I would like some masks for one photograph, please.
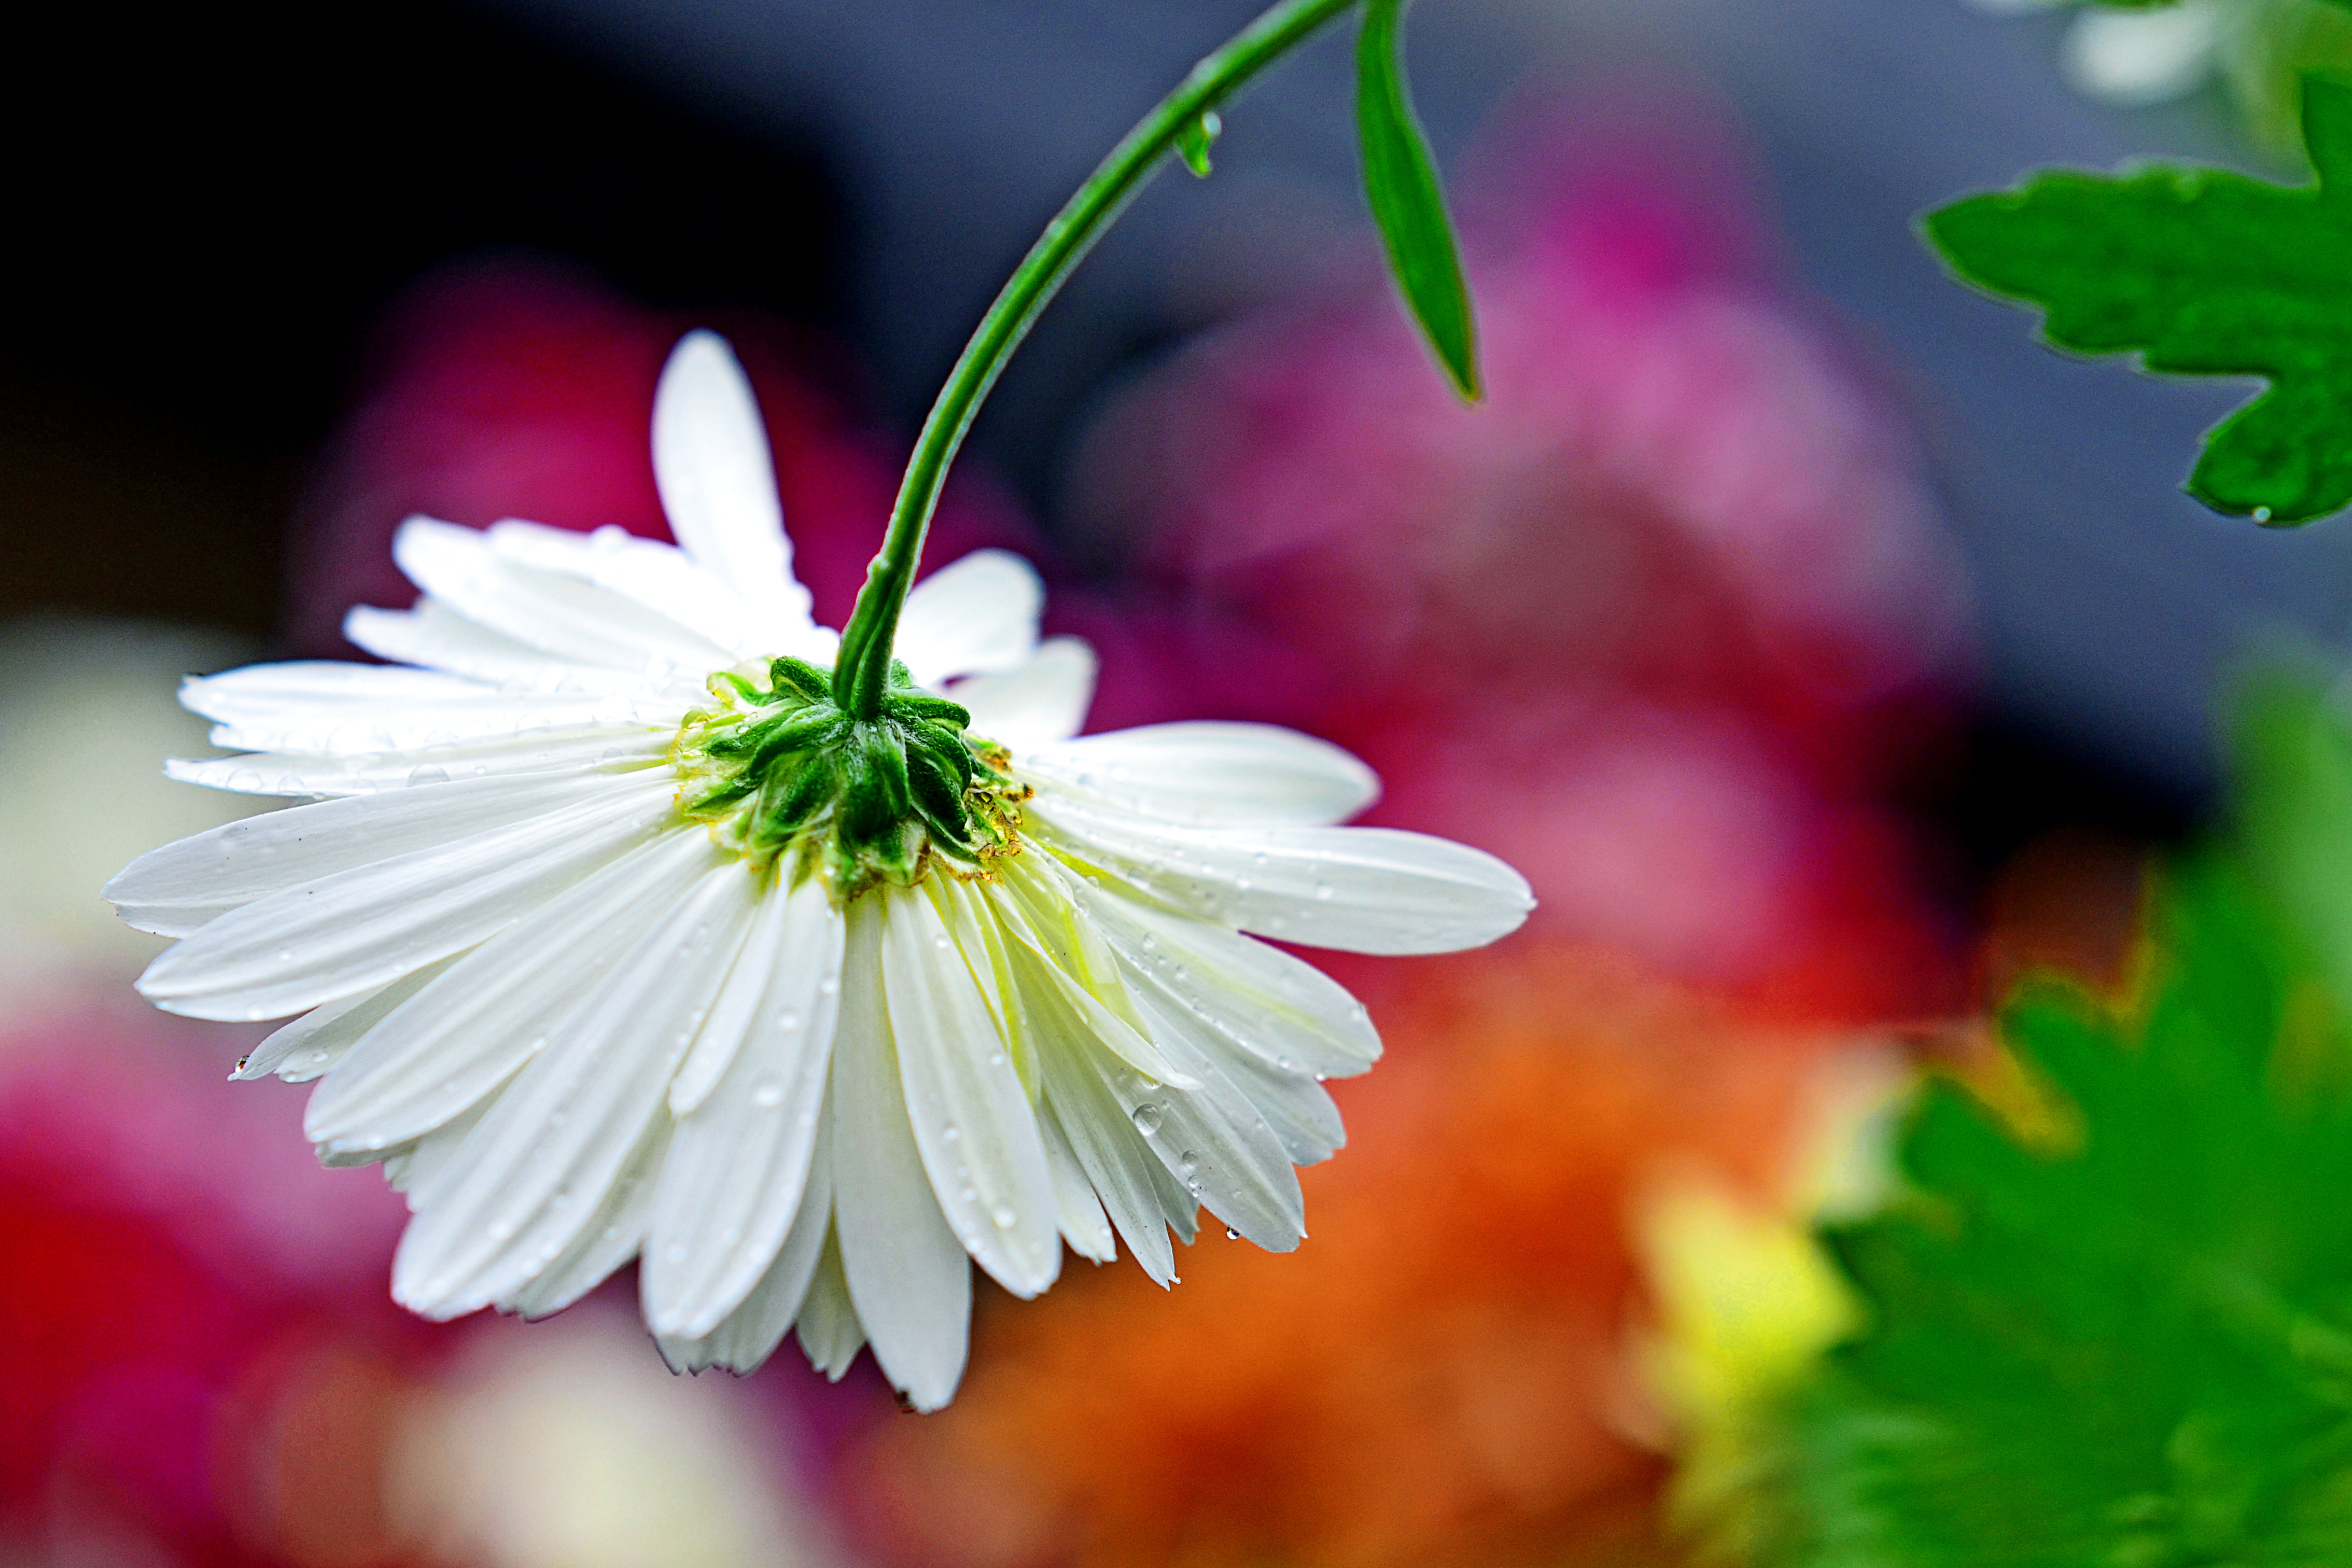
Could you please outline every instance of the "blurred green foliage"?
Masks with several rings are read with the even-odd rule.
[[[2220,841],[2169,866],[2149,897],[2143,974],[2126,998],[2103,998],[2055,980],[2034,982],[2011,1003],[2002,1039],[2053,1114],[2006,1118],[1949,1080],[1924,1089],[1898,1142],[1903,1194],[1879,1215],[1824,1233],[1870,1320],[1787,1405],[1748,1501],[1764,1563],[1808,1568],[2186,1568],[2191,1564],[2352,1564],[2352,731],[2331,685],[2279,676],[2251,690],[2242,707],[2234,824]]]

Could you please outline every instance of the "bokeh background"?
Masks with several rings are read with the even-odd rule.
[[[946,1415],[902,1415],[866,1363],[828,1386],[789,1347],[753,1378],[671,1378],[636,1326],[625,1279],[546,1324],[414,1322],[385,1299],[401,1206],[372,1171],[319,1171],[299,1136],[300,1089],[222,1081],[252,1036],[149,1014],[127,987],[154,944],[117,926],[94,889],[130,856],[241,808],[160,778],[205,732],[171,700],[177,677],[268,655],[337,656],[345,605],[408,602],[386,544],[409,512],[663,533],[645,442],[653,378],[687,327],[726,331],[759,384],[801,569],[836,625],[877,539],[899,457],[963,335],[1044,219],[1132,118],[1255,8],[1251,0],[368,0],[335,8],[42,7],[10,50],[10,245],[0,319],[0,1564],[1618,1564],[1684,1560],[1658,1497],[1702,1410],[1660,1366],[1661,1228],[1699,1192],[1768,1209],[1811,1191],[1808,1152],[1920,1053],[1968,1054],[1986,996],[2036,963],[2112,975],[2130,925],[2140,851],[2196,822],[2215,786],[2214,704],[2234,663],[2277,641],[2341,642],[2352,584],[2340,526],[2273,534],[2210,517],[2176,490],[2199,432],[2243,393],[2067,363],[2033,346],[2024,320],[1949,285],[1909,231],[1920,208],[2039,163],[2181,154],[2291,176],[2295,154],[2239,79],[2086,94],[2074,16],[1932,0],[1423,0],[1410,34],[1416,89],[1462,219],[1494,395],[1473,414],[1445,395],[1390,298],[1355,188],[1346,40],[1323,39],[1229,113],[1212,179],[1163,176],[1055,303],[983,416],[935,533],[933,562],[992,542],[1030,553],[1054,585],[1048,622],[1104,653],[1094,728],[1201,716],[1286,722],[1351,746],[1387,781],[1371,819],[1477,842],[1525,868],[1543,902],[1527,931],[1479,955],[1333,965],[1372,1005],[1390,1058],[1341,1092],[1351,1147],[1306,1176],[1314,1240],[1284,1259],[1204,1233],[1167,1293],[1125,1265],[1082,1272],[1028,1306],[983,1290],[971,1376]]]

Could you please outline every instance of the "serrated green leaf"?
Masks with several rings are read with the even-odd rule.
[[[1365,191],[1400,292],[1433,354],[1462,398],[1474,403],[1482,395],[1475,320],[1438,175],[1405,87],[1401,48],[1402,16],[1407,0],[1367,0],[1359,42],[1357,109]]]
[[[2278,525],[2305,521],[2352,504],[2352,87],[2314,76],[2304,90],[2304,137],[2318,179],[2307,187],[2285,188],[2222,170],[2153,165],[2111,176],[2045,170],[2011,190],[1966,198],[1926,216],[1923,231],[1957,277],[1990,293],[2042,308],[2044,338],[2056,347],[2090,354],[2134,352],[2152,373],[2265,376],[2272,386],[2211,430],[2186,488],[2214,510]]]

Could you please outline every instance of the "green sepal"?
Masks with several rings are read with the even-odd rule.
[[[943,837],[960,845],[970,837],[970,824],[963,800],[965,782],[954,776],[931,752],[922,748],[909,748],[903,760],[911,802],[917,810],[935,824],[948,829]]]
[[[750,797],[761,787],[756,774],[744,773],[684,804],[681,809],[689,817],[702,817],[717,814]]]
[[[970,787],[977,776],[977,765],[961,736],[949,736],[935,729],[922,727],[908,730],[907,737],[909,758],[922,754],[953,778],[959,790]]]
[[[831,675],[806,661],[787,656],[775,658],[771,661],[770,671],[772,690],[778,694],[790,692],[812,703],[831,701]]]
[[[872,775],[882,790],[884,799],[894,815],[903,816],[911,804],[904,742],[892,727],[882,724],[862,727],[861,742],[871,764]]]
[[[753,773],[765,772],[782,757],[794,752],[820,748],[845,734],[850,722],[828,707],[814,708],[773,725],[751,754],[747,765]]]
[[[748,704],[757,705],[763,704],[772,700],[770,694],[762,691],[743,677],[731,671],[719,671],[711,678],[714,681],[722,683],[733,691],[738,700]]]
[[[776,716],[740,725],[709,741],[704,748],[711,756],[727,759],[744,758],[755,753],[770,735],[788,720],[786,716]]]
[[[971,715],[968,709],[948,699],[925,692],[917,691],[894,695],[886,701],[886,711],[894,717],[907,717],[948,726],[959,733],[970,726]]]
[[[761,804],[751,821],[754,840],[779,843],[805,826],[831,801],[840,785],[838,765],[827,755],[814,757],[787,781],[780,775],[770,779],[762,791]]]
[[[838,751],[840,775],[839,836],[845,847],[854,852],[869,852],[882,847],[884,839],[897,840],[901,814],[889,797],[887,784],[877,774],[874,750],[861,743],[853,743]]]

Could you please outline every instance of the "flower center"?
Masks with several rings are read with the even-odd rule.
[[[769,665],[765,687],[733,670],[715,673],[708,683],[718,705],[687,714],[672,747],[684,815],[710,825],[714,838],[762,869],[782,860],[786,876],[826,878],[839,904],[884,881],[904,886],[919,881],[941,858],[961,875],[984,875],[989,860],[1018,850],[1019,805],[1033,793],[1009,777],[1010,755],[999,746],[967,735],[968,710],[915,686],[903,665],[894,661],[880,713],[871,721],[856,720],[834,702],[831,673],[800,659],[780,657]]]

